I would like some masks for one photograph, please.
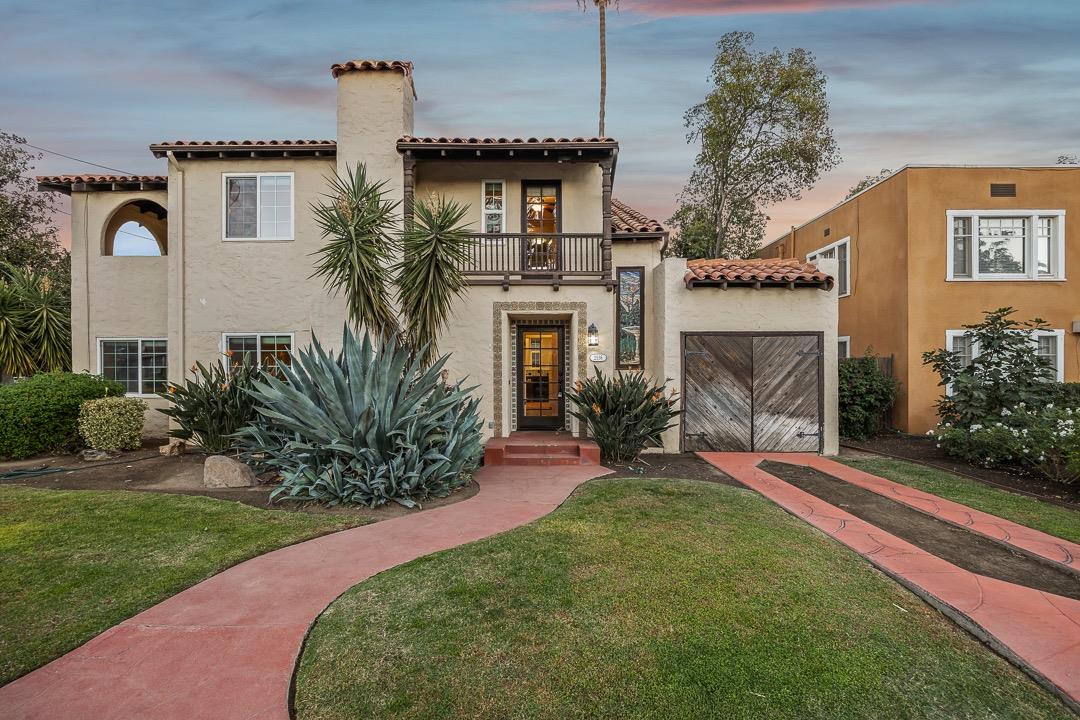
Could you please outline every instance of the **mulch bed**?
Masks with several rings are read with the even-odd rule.
[[[634,477],[700,480],[743,488],[742,484],[692,453],[655,454],[647,453],[641,455],[637,461],[625,464],[608,464],[607,466],[616,472],[603,477]]]
[[[1037,497],[1045,501],[1072,506],[1080,506],[1080,486],[1059,484],[1034,476],[971,465],[951,457],[935,445],[932,437],[894,432],[888,432],[865,441],[842,440],[842,444],[846,447],[912,461],[964,476],[999,488]]]
[[[1009,545],[979,534],[813,468],[765,460],[760,464],[761,469],[875,526],[951,563],[971,572],[1062,596],[1080,600],[1080,576],[1051,562],[1017,550]]]

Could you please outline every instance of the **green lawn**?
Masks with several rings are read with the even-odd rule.
[[[887,459],[854,459],[842,458],[841,462],[856,468],[939,496],[1074,542],[1080,542],[1080,512],[1000,489],[944,471],[909,462]]]
[[[8,486],[0,488],[0,684],[7,682],[69,651],[111,626],[233,564],[284,545],[361,523],[358,519],[260,509],[203,497],[151,493],[43,490]]]
[[[295,700],[299,718],[719,718],[980,718],[1071,718],[1056,699],[850,551],[750,491],[694,481],[618,479],[588,482],[562,508],[538,522],[486,540],[416,560],[361,583],[332,604],[313,629],[301,661]]]

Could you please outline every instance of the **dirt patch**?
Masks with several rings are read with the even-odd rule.
[[[1080,486],[1056,483],[1017,471],[1009,472],[967,464],[948,455],[936,445],[932,437],[891,432],[863,441],[843,440],[844,447],[910,460],[967,477],[1003,489],[1039,498],[1046,501],[1080,508]]]
[[[137,451],[125,452],[110,460],[88,462],[75,455],[59,455],[0,463],[0,481],[0,485],[18,485],[50,489],[77,490],[118,490],[195,495],[237,502],[264,509],[276,509],[321,514],[332,514],[367,517],[374,521],[388,519],[454,503],[470,498],[478,492],[478,485],[473,481],[444,498],[429,498],[421,502],[421,507],[412,509],[393,503],[375,509],[353,506],[329,508],[316,503],[270,502],[270,495],[276,485],[270,483],[251,488],[211,489],[202,486],[203,465],[206,456],[200,453],[188,453],[180,456],[163,457],[154,449],[145,448]],[[47,474],[36,475],[21,474],[33,470],[56,470]]]
[[[624,464],[608,464],[614,473],[604,477],[637,477],[699,480],[718,483],[742,488],[744,486],[726,474],[692,453],[658,454],[644,454],[635,462]]]
[[[1051,563],[1020,552],[1010,546],[952,524],[895,501],[812,468],[769,461],[760,463],[761,469],[869,523],[953,564],[977,574],[1080,600],[1080,576]]]

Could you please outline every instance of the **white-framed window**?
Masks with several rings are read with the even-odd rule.
[[[807,262],[816,262],[821,259],[836,259],[838,264],[837,279],[838,297],[844,297],[850,294],[849,282],[850,274],[850,256],[849,252],[850,242],[849,236],[811,252],[807,256]]]
[[[838,359],[845,359],[851,357],[850,352],[850,336],[840,336],[838,339]]]
[[[222,351],[228,364],[239,365],[246,359],[253,363],[257,362],[265,369],[272,370],[280,364],[290,365],[294,346],[294,335],[289,332],[231,332],[222,334]]]
[[[292,172],[266,172],[262,173],[223,173],[223,238],[227,240],[288,241],[294,238],[294,198],[293,193],[294,177]]]
[[[1054,379],[1058,382],[1064,382],[1064,345],[1065,331],[1060,329],[1034,331],[1031,336],[1031,342],[1038,355],[1046,360],[1052,369]],[[961,364],[965,366],[970,365],[979,354],[978,344],[968,335],[966,330],[946,330],[946,348],[960,355]],[[951,388],[947,388],[947,393],[951,393]]]
[[[993,280],[1065,280],[1065,210],[1033,210],[1010,209],[1006,210],[947,210],[947,281]]]
[[[500,234],[506,232],[505,213],[506,202],[505,189],[505,180],[483,180],[481,204],[482,212],[482,232],[488,234]]]
[[[168,365],[167,340],[163,338],[98,338],[98,365],[101,375],[107,379],[123,383],[127,395],[152,396],[159,392],[164,392],[168,385]]]

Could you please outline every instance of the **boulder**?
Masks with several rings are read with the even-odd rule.
[[[184,453],[186,442],[178,438],[171,438],[167,444],[159,447],[159,453],[164,456],[178,456]]]
[[[92,462],[106,460],[119,455],[120,453],[116,452],[112,452],[96,449],[88,448],[81,451],[81,458],[85,461]]]
[[[212,455],[206,459],[203,468],[203,486],[209,488],[234,488],[249,487],[257,485],[258,481],[253,471],[245,464],[233,458],[220,455]]]

